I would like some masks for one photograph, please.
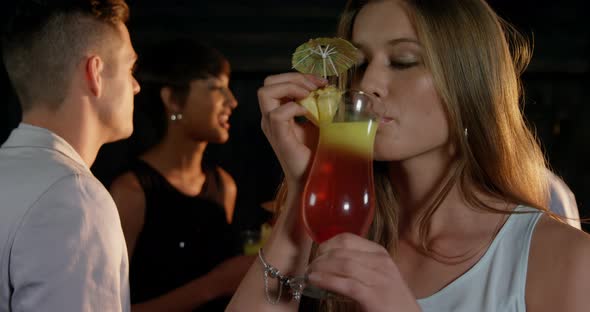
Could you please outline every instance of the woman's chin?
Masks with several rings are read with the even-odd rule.
[[[229,139],[229,135],[228,131],[224,130],[222,131],[221,131],[209,142],[217,144],[222,144],[226,143]]]

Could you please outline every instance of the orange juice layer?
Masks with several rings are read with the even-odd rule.
[[[345,122],[323,123],[320,124],[320,144],[352,153],[364,155],[371,154],[372,156],[374,139],[378,125],[376,121],[355,121],[351,122]]]

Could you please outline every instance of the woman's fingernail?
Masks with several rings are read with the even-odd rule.
[[[328,83],[328,80],[325,78],[318,76],[313,76],[313,77],[316,81],[318,83],[324,84]]]

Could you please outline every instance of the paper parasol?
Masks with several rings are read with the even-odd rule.
[[[292,67],[302,73],[320,75],[325,78],[329,76],[338,76],[353,66],[358,61],[358,50],[349,41],[339,38],[317,38],[312,39],[298,47],[295,51],[292,58]]]

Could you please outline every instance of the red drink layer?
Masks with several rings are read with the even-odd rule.
[[[307,231],[314,241],[320,243],[340,233],[349,232],[362,236],[366,234],[371,224],[374,213],[374,191],[372,162],[373,142],[376,125],[372,122],[347,122],[322,125],[320,131],[320,140],[309,177],[304,191],[302,215]]]

